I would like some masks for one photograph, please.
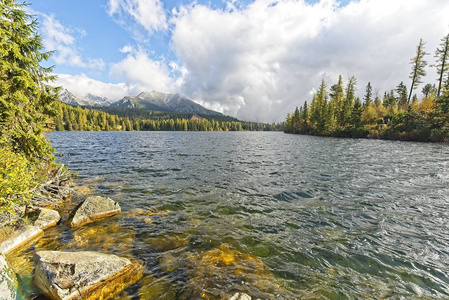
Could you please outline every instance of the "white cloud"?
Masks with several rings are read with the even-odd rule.
[[[136,95],[141,91],[141,87],[136,84],[114,83],[107,83],[90,78],[86,74],[75,75],[61,74],[57,74],[58,78],[54,84],[56,86],[61,86],[74,94],[78,96],[83,96],[88,93],[99,96],[106,97],[111,100],[115,101],[129,95]]]
[[[64,65],[84,68],[99,69],[104,69],[105,64],[102,59],[94,59],[84,60],[76,47],[76,40],[73,34],[75,31],[83,37],[86,33],[81,30],[73,30],[62,25],[59,20],[50,15],[41,14],[43,17],[43,24],[42,28],[43,34],[43,44],[48,51],[55,51],[53,58],[56,63],[60,65]]]
[[[130,53],[134,52],[134,48],[133,47],[129,45],[126,45],[120,49],[119,50],[120,52],[125,53]]]
[[[427,57],[430,65],[433,61],[433,54],[441,38],[448,33],[449,3],[445,0],[433,0],[431,5],[425,0],[359,0],[340,7],[336,0],[322,0],[312,5],[302,0],[256,0],[249,4],[233,0],[226,1],[223,10],[193,3],[173,9],[171,21],[167,22],[162,2],[158,0],[109,0],[108,12],[120,22],[137,24],[151,33],[157,30],[168,30],[171,50],[177,55],[176,62],[150,57],[150,51],[140,46],[126,45],[119,50],[127,57],[109,66],[109,75],[123,82],[119,84],[102,83],[82,75],[77,76],[61,75],[59,81],[65,87],[81,95],[88,92],[117,100],[125,95],[135,95],[142,91],[177,92],[183,94],[205,106],[247,120],[271,122],[285,119],[286,114],[311,99],[310,91],[318,87],[323,77],[328,86],[337,83],[339,73],[346,79],[354,74],[358,80],[358,88],[361,98],[368,80],[381,93],[396,87],[402,80],[409,86],[410,58],[414,56],[420,38],[427,42],[426,50],[432,54]],[[49,16],[47,28],[49,42],[59,46],[61,53],[58,57],[61,61],[75,65],[86,65],[76,48],[74,33]],[[423,82],[435,82],[435,71],[428,67],[428,75]]]
[[[154,90],[164,92],[173,92],[176,84],[170,76],[170,71],[166,64],[162,61],[154,61],[141,49],[128,52],[127,57],[121,61],[110,66],[110,75],[119,80],[124,80],[128,86],[133,84],[141,87],[143,91],[149,91]]]
[[[311,101],[309,91],[320,84],[323,77],[329,86],[336,82],[340,73],[345,79],[353,74],[357,77],[361,96],[368,81],[382,92],[395,87],[401,81],[408,83],[409,64],[420,38],[428,42],[426,50],[433,53],[439,41],[448,32],[449,3],[445,0],[435,0],[430,4],[424,0],[411,1],[407,0],[361,0],[340,8],[335,0],[323,0],[313,5],[307,4],[303,1],[283,0],[276,1],[258,0],[238,11],[230,2],[227,9],[221,10],[201,5],[184,6],[174,13],[171,44],[181,64],[187,71],[183,75],[182,93],[244,119],[264,121],[278,121],[284,119],[286,114],[306,100]],[[425,82],[435,82],[430,70]],[[430,63],[434,57],[427,56]]]
[[[156,31],[167,29],[167,22],[163,4],[160,0],[109,0],[108,5],[108,12],[111,17],[115,17],[118,22],[123,25],[129,27],[127,20],[129,16],[138,24],[144,28],[150,34]]]

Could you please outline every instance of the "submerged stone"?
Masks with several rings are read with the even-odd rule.
[[[252,299],[248,294],[244,293],[237,293],[239,292],[236,293],[230,298],[227,300],[250,300]]]
[[[205,252],[199,255],[197,254],[191,256],[187,260],[189,267],[187,271],[189,277],[185,294],[187,296],[216,298],[225,299],[229,299],[229,295],[225,290],[246,289],[255,297],[266,299],[270,299],[270,295],[279,294],[286,295],[289,293],[283,290],[276,282],[275,278],[268,268],[259,257],[238,251],[228,244],[223,244],[218,247]],[[243,300],[244,298],[235,298]]]
[[[70,224],[71,227],[78,227],[86,224],[91,223],[103,218],[118,214],[121,212],[121,208],[117,202],[111,199],[98,196],[89,197],[76,208],[73,214]]]
[[[133,263],[127,259],[113,255],[87,251],[75,252],[47,251],[40,251],[36,253],[36,266],[34,272],[34,280],[36,284],[46,296],[52,299],[61,299],[66,300],[77,299],[81,300],[107,299],[116,295],[128,286],[138,281],[142,276],[143,267],[137,263]]]
[[[9,267],[4,256],[0,254],[0,299],[5,300],[13,300],[22,299],[22,298],[19,292],[19,288],[16,276],[15,274]]]

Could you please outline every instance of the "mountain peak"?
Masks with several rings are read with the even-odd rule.
[[[149,92],[142,92],[134,97],[126,97],[110,105],[115,107],[142,108],[150,110],[174,112],[177,113],[186,113],[220,115],[222,113],[207,109],[191,100],[178,94],[167,94],[156,91]]]
[[[80,97],[76,96],[68,90],[67,89],[63,89],[59,94],[61,103],[62,102],[73,106],[108,106],[113,102],[108,99],[108,98],[95,95],[88,93],[87,93],[85,97]]]

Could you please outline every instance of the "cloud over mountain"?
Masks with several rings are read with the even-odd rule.
[[[409,59],[413,57],[420,38],[427,42],[426,50],[432,54],[426,57],[430,66],[433,62],[433,54],[440,40],[449,30],[449,2],[445,0],[415,0],[363,0],[350,2],[345,5],[333,0],[321,0],[311,5],[303,0],[257,0],[249,2],[230,1],[221,6],[207,4],[180,2],[170,11],[161,0],[109,0],[106,9],[109,15],[126,29],[138,27],[146,32],[145,39],[141,39],[142,35],[133,34],[134,43],[125,43],[117,50],[123,57],[105,66],[110,81],[119,83],[104,83],[84,75],[62,75],[58,81],[74,92],[98,94],[116,100],[126,95],[136,95],[142,91],[158,90],[162,92],[179,93],[197,101],[206,107],[236,116],[241,119],[256,121],[280,121],[297,106],[311,100],[310,91],[318,86],[323,78],[329,86],[337,82],[339,73],[346,79],[354,74],[358,80],[358,90],[361,97],[368,82],[380,93],[394,88],[402,81],[409,85],[408,78],[410,71]],[[69,38],[74,35],[58,26],[54,19],[45,26],[53,48],[62,45],[60,58],[69,64],[69,56],[63,53],[75,43]],[[154,37],[158,33],[167,40],[166,55],[156,55],[151,49],[151,41],[160,42],[161,36]],[[428,67],[428,76],[423,80],[434,84],[436,78],[435,71]],[[82,59],[78,51],[71,56],[75,65],[78,60],[87,65],[89,60]],[[53,27],[58,34],[51,34]]]

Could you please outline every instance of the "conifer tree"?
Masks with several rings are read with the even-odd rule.
[[[437,97],[439,97],[441,92],[442,86],[443,81],[444,83],[444,78],[445,74],[449,71],[449,60],[448,62],[449,54],[449,34],[446,35],[446,36],[441,39],[440,49],[438,47],[435,53],[435,57],[438,64],[434,65],[437,69],[437,74],[439,75],[438,84]]]
[[[398,96],[398,104],[401,109],[405,109],[408,101],[407,90],[407,88],[405,84],[401,81],[401,82],[396,88],[396,92]]]
[[[20,153],[32,161],[53,160],[52,150],[49,143],[43,136],[46,115],[54,111],[51,106],[58,96],[57,90],[47,84],[55,79],[50,68],[44,68],[40,64],[49,58],[52,53],[44,52],[41,39],[37,32],[37,20],[30,21],[30,15],[24,11],[25,4],[19,4],[14,0],[0,0],[0,147],[13,147],[15,152]]]
[[[372,102],[372,87],[370,82],[369,81],[366,87],[366,92],[364,98],[364,103],[365,107],[368,107]]]
[[[428,98],[431,93],[436,91],[436,89],[434,85],[427,83],[429,84],[427,84],[423,87],[422,92],[424,96],[424,97]]]
[[[336,120],[336,122],[337,126],[341,126],[343,117],[343,103],[344,93],[342,76],[340,74],[339,77],[338,83],[332,86],[331,89],[330,95],[331,99],[330,101],[332,106],[334,106],[334,113]]]
[[[342,111],[342,125],[345,126],[350,122],[352,111],[353,105],[355,100],[356,84],[357,83],[356,79],[353,75],[352,77],[350,77],[346,88]]]
[[[410,91],[408,99],[408,103],[410,103],[410,100],[412,96],[413,90],[415,90],[421,82],[422,77],[426,75],[425,67],[428,63],[424,60],[424,56],[429,54],[425,52],[424,47],[425,44],[421,38],[419,44],[417,47],[416,55],[415,57],[411,59],[412,68],[412,72],[410,74],[410,78],[412,81],[410,88]]]

